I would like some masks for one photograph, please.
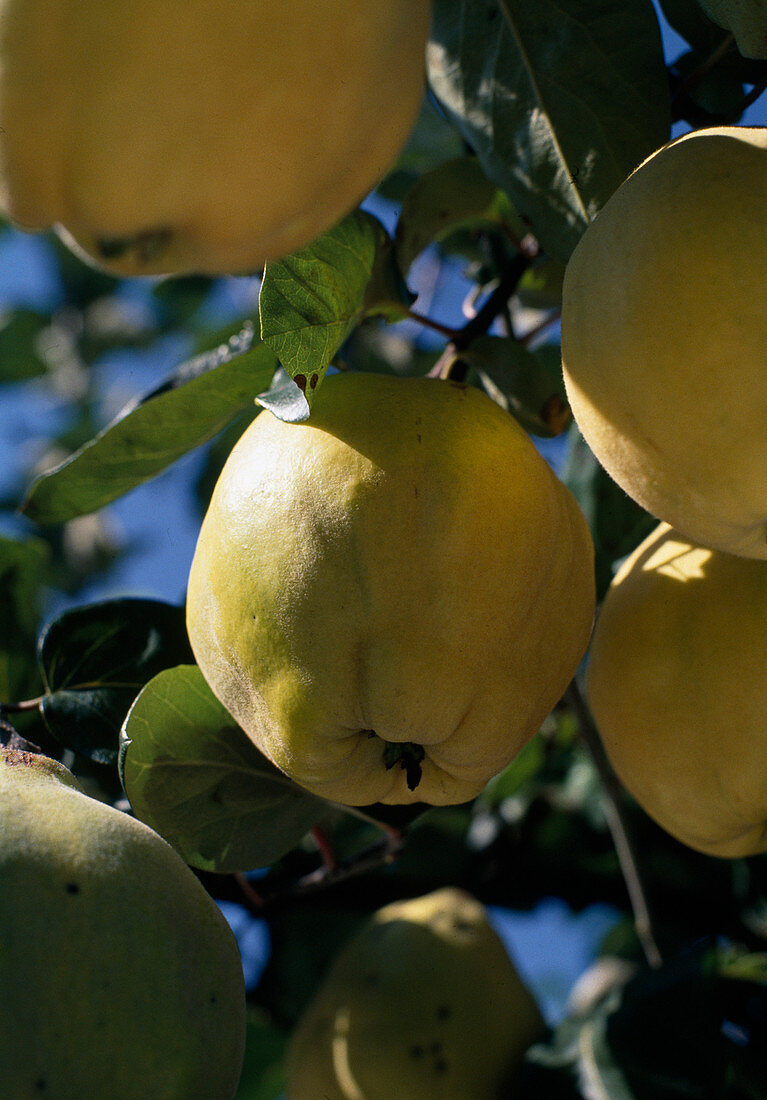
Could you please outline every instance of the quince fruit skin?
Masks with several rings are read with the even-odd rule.
[[[541,1013],[478,901],[460,889],[445,888],[422,897],[393,903],[377,911],[332,961],[330,969],[292,1034],[287,1055],[287,1100],[392,1100],[496,1100],[521,1064],[525,1052],[545,1031]]]
[[[425,803],[440,805],[469,801],[513,758],[556,704],[586,651],[594,610],[593,544],[584,518],[570,494],[513,418],[477,389],[443,380],[353,373],[328,376],[318,391],[309,420],[284,424],[269,412],[259,414],[233,449],[218,480],[199,537],[189,577],[186,623],[196,660],[212,690],[263,753],[298,784],[332,801],[353,805]]]
[[[59,228],[65,240],[93,262],[119,276],[199,273],[218,274],[247,272],[307,244],[353,208],[387,172],[406,140],[423,95],[425,49],[430,17],[430,0],[189,0],[181,7],[167,0],[0,0],[0,209],[23,229]]]
[[[767,559],[767,456],[763,428],[767,420],[767,376],[764,369],[767,323],[763,300],[767,284],[767,129],[725,126],[690,132],[661,148],[636,169],[607,202],[583,235],[567,266],[563,293],[562,346],[565,384],[573,415],[588,445],[613,479],[651,514],[704,545],[743,556]]]
[[[669,833],[693,849],[716,856],[734,858],[767,851],[767,734],[764,723],[767,698],[767,563],[713,551],[662,524],[633,552],[616,574],[596,621],[585,682],[591,709],[611,763],[622,782],[647,813]]]
[[[767,59],[767,3],[763,0],[699,0],[700,5],[705,12],[717,25],[733,33],[739,52],[746,57],[756,59]]]
[[[245,994],[241,963],[235,938],[217,906],[173,849],[141,822],[85,794],[65,766],[38,754],[0,748],[0,1057],[3,1095],[18,1100],[48,1095],[58,1100],[117,1097],[121,1100],[226,1100],[236,1093],[244,1053]]]

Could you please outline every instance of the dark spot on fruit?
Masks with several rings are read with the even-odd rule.
[[[79,883],[71,882],[67,883],[65,888],[67,893],[74,895],[79,894],[80,890]]]
[[[319,381],[319,377],[317,373],[313,373],[310,380],[310,388],[315,389]]]
[[[380,978],[379,972],[374,971],[368,971],[365,975],[363,979],[364,986],[372,987],[378,985]]]
[[[208,1001],[209,1004],[213,1005],[217,1004],[217,997],[215,993],[211,993],[209,996]]]
[[[440,1041],[436,1040],[430,1044],[430,1052],[433,1054],[438,1055],[442,1053],[442,1045]]]
[[[294,378],[295,383],[301,390],[305,394],[307,386],[307,381],[306,376],[302,374],[298,374]]]
[[[417,499],[419,495],[418,488],[417,486],[414,486],[414,495],[416,499]]]
[[[439,1075],[444,1075],[448,1069],[448,1065],[447,1061],[443,1058],[439,1058],[435,1060],[434,1066],[435,1072]]]
[[[420,444],[422,441],[422,437],[420,433],[417,433],[417,442]]]
[[[451,1017],[452,1011],[449,1005],[444,1004],[437,1007],[436,1014],[438,1020],[445,1021]]]
[[[415,1044],[409,1048],[409,1053],[410,1057],[416,1060],[421,1059],[424,1055],[425,1052],[423,1047],[419,1044]]]
[[[460,382],[454,379],[448,379],[448,384],[462,392],[465,392],[468,388],[466,383]]]
[[[36,1080],[34,1087],[36,1091],[41,1092],[47,1090],[47,1082],[45,1078],[41,1077]]]

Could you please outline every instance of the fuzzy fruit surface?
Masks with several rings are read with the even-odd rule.
[[[187,624],[196,660],[215,694],[265,754],[300,785],[331,800],[352,805],[412,803],[453,804],[472,799],[532,736],[562,693],[586,650],[594,606],[593,548],[583,514],[517,423],[477,389],[444,381],[351,373],[325,379],[308,421],[290,425],[263,411],[235,446],[221,474],[201,529],[188,583]]]
[[[668,144],[644,162],[612,196],[582,237],[568,265],[564,283],[562,341],[565,382],[573,414],[594,454],[623,489],[651,513],[699,543],[744,556],[767,559],[767,376],[764,369],[767,323],[763,300],[767,281],[767,128],[722,127],[695,131]]]
[[[217,274],[253,271],[269,260],[302,247],[350,211],[386,173],[405,142],[421,101],[430,0],[188,0],[182,7],[167,0],[0,0],[0,207],[16,224],[28,229],[61,228],[64,238],[97,264],[120,276],[193,272]]]
[[[545,1031],[537,1004],[521,979],[480,903],[459,889],[446,888],[422,897],[391,904],[376,912],[340,952],[291,1036],[287,1064],[287,1100],[306,1100],[310,1097],[350,1100],[495,1100],[521,1061],[525,1050]]]
[[[244,1049],[245,993],[237,944],[221,912],[179,856],[151,830],[133,818],[84,794],[69,771],[57,762],[35,754],[0,748],[0,1055],[3,1095],[19,1100],[49,1096],[61,1100],[119,1096],[123,1100],[208,1100],[235,1096]]]
[[[721,857],[742,857],[767,850],[767,618],[767,563],[713,551],[696,544],[663,523],[641,544],[617,574],[599,612],[586,673],[589,702],[607,752],[617,774],[645,811],[673,836],[694,849]]]
[[[738,49],[743,56],[756,59],[767,59],[767,0],[699,0],[700,5],[709,17],[720,26],[732,32],[735,38]]]

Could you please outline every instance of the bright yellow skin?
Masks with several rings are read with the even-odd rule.
[[[263,752],[299,784],[331,800],[359,806],[377,802],[449,804],[470,800],[518,752],[559,698],[585,652],[594,615],[593,549],[586,524],[576,504],[514,420],[478,390],[430,378],[407,379],[356,373],[327,378],[318,393],[309,421],[288,425],[263,412],[236,445],[219,479],[200,533],[189,579],[187,621],[194,654],[210,687]],[[421,781],[411,790],[405,766],[385,767],[385,743],[422,746]]]
[[[746,57],[758,59],[767,59],[767,2],[763,0],[699,0],[701,6],[713,21],[734,34],[739,51]]]
[[[483,906],[461,890],[446,888],[417,899],[394,903],[379,910],[334,959],[328,973],[291,1037],[287,1063],[287,1100],[488,1100],[497,1100],[507,1079],[518,1069],[525,1051],[545,1030],[536,1002],[520,979],[500,939],[489,924]]]
[[[0,1059],[3,1096],[19,1100],[49,1096],[59,1100],[114,1097],[123,1100],[226,1100],[236,1093],[244,1049],[246,996],[237,944],[221,912],[177,854],[144,824],[84,794],[65,767],[44,757],[0,748]]]
[[[344,216],[385,175],[406,139],[421,100],[430,0],[188,0],[183,5],[163,0],[0,0],[0,207],[23,228],[44,229],[58,224],[96,263],[121,276],[198,271],[215,274],[255,270],[267,260],[300,248]]]
[[[743,556],[767,559],[767,374],[764,369],[767,326],[764,298],[767,282],[767,128],[722,127],[692,133],[664,147],[641,165],[611,198],[583,236],[568,265],[564,287],[562,334],[565,382],[573,414],[587,442],[610,475],[647,510],[700,543]]]
[[[694,849],[717,856],[736,857],[767,851],[767,617],[767,563],[706,550],[662,523],[619,570],[600,611],[594,633],[587,675],[588,698],[605,747],[617,774],[645,811],[670,833]]]

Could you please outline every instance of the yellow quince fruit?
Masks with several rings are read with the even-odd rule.
[[[767,850],[767,731],[764,720],[767,703],[767,563],[705,549],[662,523],[629,557],[615,577],[597,618],[587,672],[587,695],[610,761],[622,782],[648,814],[668,832],[692,848],[717,856],[740,857]]]
[[[3,1096],[19,1100],[48,1096],[61,1100],[118,1097],[122,1100],[226,1100],[236,1093],[245,1045],[245,988],[236,940],[218,907],[174,850],[140,821],[85,794],[71,773],[61,764],[38,754],[0,747],[0,1056]]]
[[[391,166],[408,135],[422,97],[425,48],[430,16],[430,0],[188,0],[180,6],[167,0],[1,0],[0,5],[0,209],[27,230],[59,227],[64,239],[102,267],[120,276],[193,272],[217,274],[253,271],[267,260],[298,249],[330,227],[359,202]]]
[[[767,421],[767,376],[764,367],[767,327],[763,298],[767,283],[767,128],[725,127],[697,130],[666,145],[645,161],[612,196],[583,235],[568,264],[564,284],[562,335],[564,376],[572,412],[594,454],[623,489],[650,512],[698,543],[739,555],[767,559],[767,455],[762,428]]]
[[[391,904],[377,911],[338,954],[291,1037],[287,1061],[287,1100],[392,1100],[496,1100],[520,1066],[526,1050],[545,1031],[540,1011],[487,918],[484,907],[464,891],[448,887],[422,897]]]
[[[586,523],[573,498],[510,415],[475,388],[436,379],[350,373],[327,377],[318,392],[308,421],[284,424],[269,412],[259,414],[232,451],[216,486],[198,540],[189,578],[186,622],[196,659],[212,690],[263,752],[300,785],[331,800],[352,805],[423,802],[443,805],[471,800],[514,757],[558,700],[584,654],[592,625],[594,601],[593,550]]]

